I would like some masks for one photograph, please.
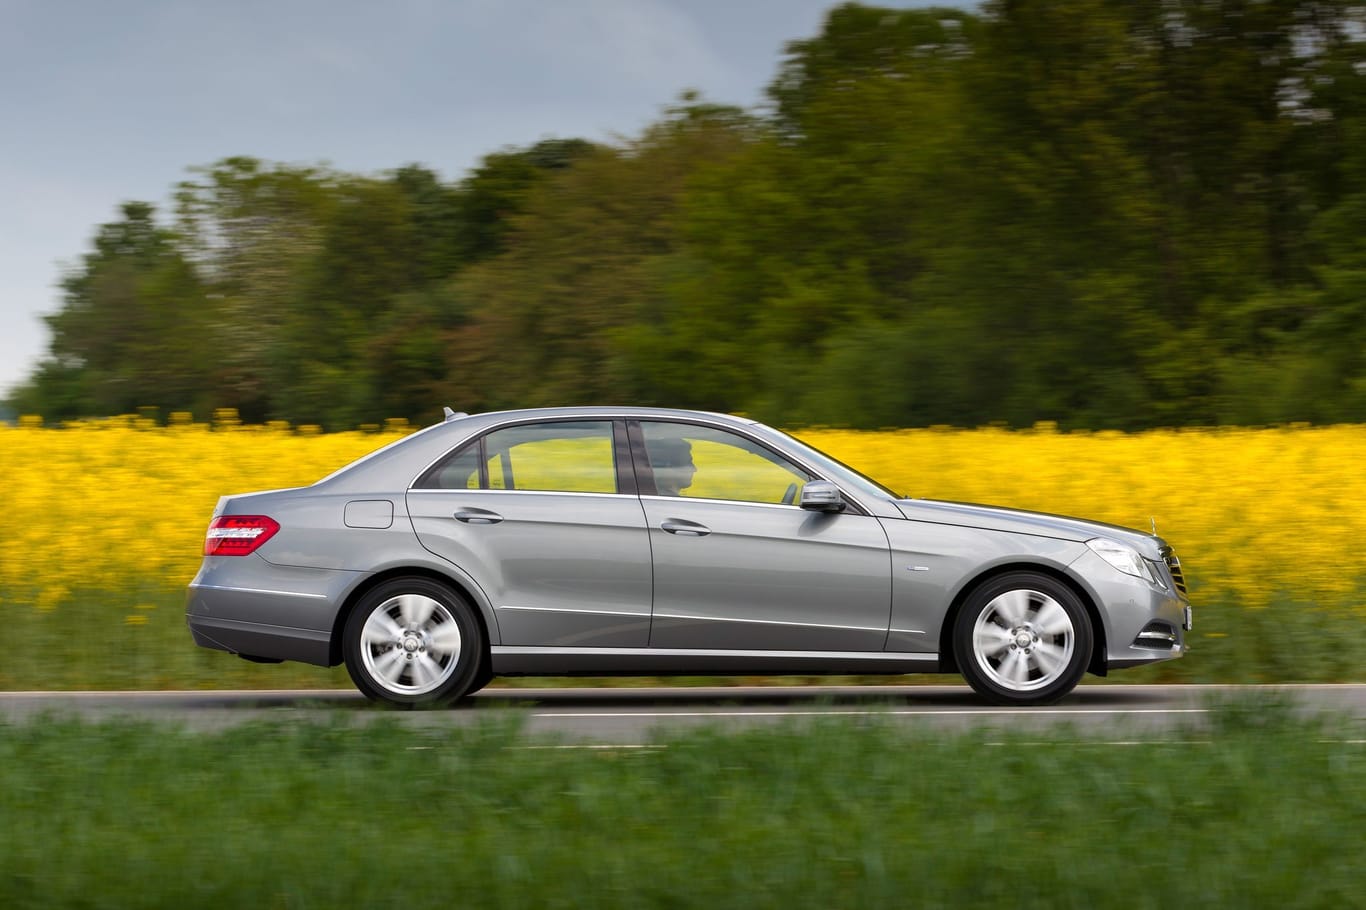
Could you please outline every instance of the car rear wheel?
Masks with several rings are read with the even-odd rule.
[[[469,692],[485,658],[484,635],[469,603],[448,586],[427,578],[397,578],[384,583],[362,596],[347,621],[344,633],[344,658],[349,673],[357,688],[369,698],[406,706],[449,703]]]
[[[1087,612],[1077,595],[1063,583],[1036,572],[1015,572],[986,581],[969,595],[956,619],[953,643],[959,670],[977,693],[992,703],[1007,705],[1037,705],[1055,702],[1075,688],[1089,664],[1092,648],[1092,628]]]

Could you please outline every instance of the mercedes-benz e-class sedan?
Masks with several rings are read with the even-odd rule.
[[[373,698],[406,705],[451,702],[504,675],[648,675],[961,673],[981,697],[1011,706],[1050,703],[1069,693],[1083,676],[1182,656],[1192,615],[1180,562],[1162,539],[1138,531],[1077,519],[977,505],[905,498],[785,433],[740,417],[678,410],[596,407],[456,415],[388,445],[308,487],[221,497],[208,530],[202,566],[187,592],[187,622],[196,643],[264,662],[345,663],[358,689]]]

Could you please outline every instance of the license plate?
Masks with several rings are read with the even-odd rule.
[[[1184,608],[1184,629],[1190,632],[1193,628],[1193,613],[1191,605]]]

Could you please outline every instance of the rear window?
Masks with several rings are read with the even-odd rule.
[[[618,493],[612,421],[568,421],[514,426],[493,431],[450,454],[423,475],[415,486],[420,489],[471,489],[606,493]]]

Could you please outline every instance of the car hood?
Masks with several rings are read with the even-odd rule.
[[[1121,526],[1058,515],[977,504],[920,499],[901,499],[895,503],[907,519],[911,520],[1080,541],[1101,537],[1113,539],[1133,547],[1148,558],[1157,559],[1164,543],[1161,539],[1139,531]]]

